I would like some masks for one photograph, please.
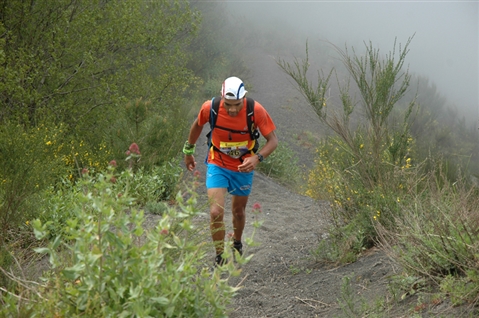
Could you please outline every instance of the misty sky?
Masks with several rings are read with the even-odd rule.
[[[278,27],[278,21],[284,21],[283,25],[297,29],[300,35],[304,34],[304,42],[319,38],[330,41],[343,49],[345,44],[359,48],[364,48],[363,42],[372,41],[374,47],[386,53],[392,50],[395,37],[398,43],[404,44],[411,35],[416,34],[409,47],[410,51],[406,58],[406,65],[410,66],[410,71],[427,77],[449,101],[469,115],[479,119],[479,1],[333,1],[283,1],[227,0],[228,5],[235,9],[239,15],[254,16],[259,21]]]

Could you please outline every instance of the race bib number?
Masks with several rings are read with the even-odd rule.
[[[248,141],[244,141],[240,142],[220,142],[220,146],[219,149],[222,153],[226,154],[235,159],[239,158],[246,153],[249,152],[248,145]]]

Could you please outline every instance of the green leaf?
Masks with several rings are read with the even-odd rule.
[[[61,243],[61,235],[57,235],[53,243],[52,242],[52,246],[51,248],[55,250]]]
[[[165,297],[160,296],[158,297],[154,297],[150,298],[150,300],[159,304],[162,306],[164,306],[168,305],[170,301],[169,300],[169,299]]]
[[[48,233],[45,229],[45,226],[42,226],[42,224],[40,220],[38,219],[36,219],[32,221],[32,225],[34,232],[34,234],[37,240],[41,240],[41,239],[45,238]]]
[[[34,248],[33,250],[38,253],[40,254],[44,254],[48,253],[48,254],[52,251],[48,248],[44,247],[40,247],[38,248]]]
[[[81,264],[76,264],[72,267],[64,268],[66,269],[62,270],[62,273],[64,277],[71,280],[75,280],[80,277],[80,273],[84,271],[85,267],[84,264],[83,264],[79,263]]]

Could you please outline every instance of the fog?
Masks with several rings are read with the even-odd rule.
[[[392,50],[395,38],[399,44],[405,44],[410,36],[415,35],[410,45],[405,65],[409,67],[410,72],[427,78],[436,85],[439,92],[448,99],[449,103],[456,106],[470,119],[479,120],[479,1],[450,1],[446,2],[432,1],[263,1],[231,0],[226,2],[234,15],[249,17],[259,22],[262,29],[273,27],[279,32],[284,25],[284,32],[290,34],[292,29],[298,34],[299,40],[303,37],[303,43],[321,40],[326,40],[342,48],[346,47],[364,48],[364,42],[372,42],[374,48],[379,48],[384,54]]]

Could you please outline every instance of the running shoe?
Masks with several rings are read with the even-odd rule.
[[[227,259],[223,258],[222,255],[223,254],[217,254],[215,258],[215,266],[222,266],[226,264],[227,263]]]
[[[243,253],[243,246],[241,241],[237,241],[236,239],[233,239],[233,248],[240,254],[238,255],[242,255]]]

